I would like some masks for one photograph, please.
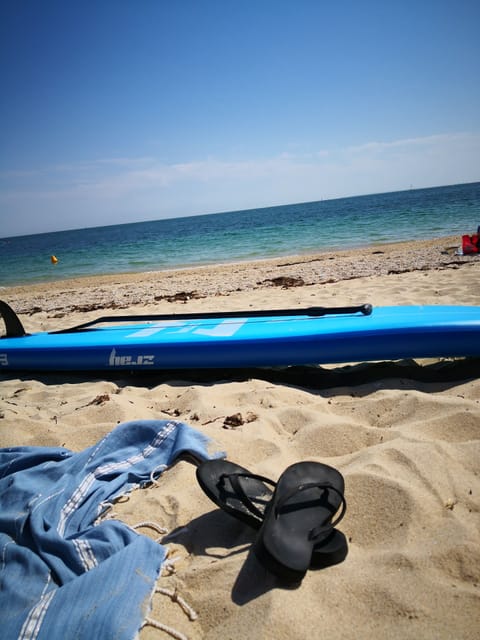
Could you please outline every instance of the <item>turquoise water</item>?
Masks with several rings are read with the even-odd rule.
[[[459,246],[462,233],[473,233],[480,223],[480,183],[467,184],[279,206],[275,207],[58,232],[0,239],[0,286],[50,281],[85,275],[148,271],[318,252],[335,249],[368,246],[397,241],[457,235]],[[52,265],[49,258],[53,254],[59,258],[58,264]]]

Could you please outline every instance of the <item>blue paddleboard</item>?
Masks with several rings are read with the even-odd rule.
[[[27,334],[17,317],[6,303],[0,303],[0,311],[6,326],[6,335],[0,339],[0,371],[17,370],[47,371],[52,370],[162,370],[192,368],[224,368],[337,363],[401,359],[408,358],[480,356],[480,306],[394,306],[373,308],[369,305],[333,309],[317,308],[255,312],[208,313],[200,317],[190,314],[114,317],[102,318],[68,330]]]

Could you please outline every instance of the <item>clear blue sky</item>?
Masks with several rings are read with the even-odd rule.
[[[0,236],[241,209],[403,189],[480,180],[480,2],[476,0],[379,0],[242,0],[5,0],[0,7]]]

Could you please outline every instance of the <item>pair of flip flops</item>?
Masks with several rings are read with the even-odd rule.
[[[197,479],[204,492],[215,504],[234,517],[242,521],[258,531],[254,550],[258,558],[267,569],[281,578],[294,582],[301,581],[309,567],[324,567],[339,563],[346,557],[348,550],[345,534],[334,528],[345,515],[344,480],[339,471],[325,464],[307,461],[293,464],[282,473],[277,483],[267,478],[255,474],[228,460],[214,459],[203,463],[196,469]]]

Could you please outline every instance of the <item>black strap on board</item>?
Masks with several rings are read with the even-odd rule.
[[[244,311],[210,312],[159,314],[146,315],[106,316],[67,329],[51,332],[56,334],[69,333],[86,330],[98,324],[107,323],[144,322],[191,320],[199,320],[235,318],[258,318],[267,317],[298,316],[319,317],[327,315],[349,315],[358,313],[369,316],[372,312],[372,304],[363,304],[358,306],[336,307],[313,307],[293,309],[250,310]]]

